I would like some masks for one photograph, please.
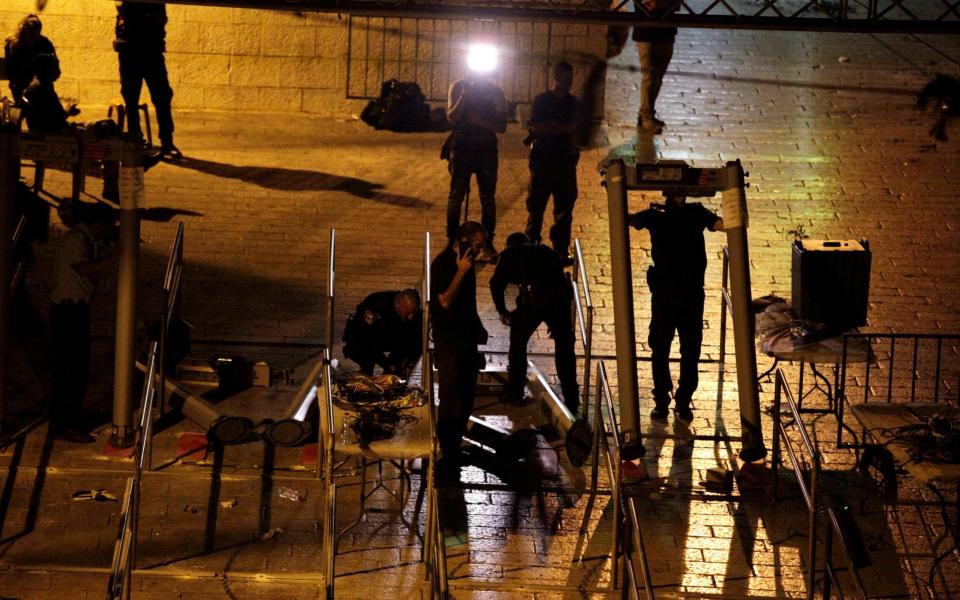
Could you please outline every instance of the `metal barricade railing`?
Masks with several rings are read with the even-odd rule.
[[[11,247],[15,253],[18,245],[22,239],[27,226],[28,220],[26,215],[21,215],[13,231],[11,239]],[[11,273],[10,288],[10,293],[13,294],[17,289],[26,267],[26,260],[21,260],[16,262]]]
[[[843,534],[835,513],[833,509],[828,507],[825,512],[828,520],[824,551],[825,557],[825,575],[823,583],[823,600],[830,600],[833,586],[840,590],[842,589],[839,583],[837,570],[834,566],[832,560],[834,535],[837,538],[849,572],[860,600],[867,600],[868,596]],[[845,596],[840,591],[841,599]]]
[[[774,499],[778,499],[780,463],[781,440],[796,475],[796,479],[808,510],[808,534],[807,565],[808,569],[807,598],[812,600],[815,591],[816,557],[816,539],[819,504],[818,491],[818,484],[820,472],[820,456],[807,433],[782,369],[777,369],[773,412],[774,428],[772,456],[773,468],[772,478]],[[802,465],[790,442],[782,417],[781,407],[784,396],[810,462],[810,479],[807,483],[802,476]]]
[[[943,401],[960,403],[960,362],[957,358],[960,341],[960,333],[846,333],[843,338],[839,380],[837,386],[837,445],[842,448],[853,447],[842,440],[842,431],[849,428],[844,422],[846,404],[855,400],[850,389],[858,385],[863,390],[862,403],[870,403],[872,399],[886,404],[919,402],[937,404]],[[850,368],[854,363],[865,363],[862,380],[854,379]],[[886,369],[885,377],[874,375],[874,371],[881,372]],[[901,353],[897,352],[898,346],[902,348]]]
[[[154,340],[150,346],[146,366],[141,405],[139,436],[134,455],[134,474],[128,481],[125,492],[121,521],[115,546],[107,593],[108,599],[129,598],[132,573],[136,562],[142,475],[144,471],[152,470],[153,429],[156,409],[159,404],[161,414],[164,410],[164,397],[166,388],[165,367],[165,355],[168,330],[179,300],[180,283],[183,270],[183,255],[184,225],[180,222],[168,259],[162,289],[163,300],[159,340]]]
[[[139,437],[134,456],[134,475],[127,480],[122,508],[122,515],[115,545],[107,592],[108,600],[130,598],[132,574],[136,560],[142,475],[145,469],[149,470],[151,455],[154,403],[155,405],[158,362],[158,341],[153,341],[150,347],[147,363],[147,373],[142,398]]]
[[[437,596],[445,600],[450,596],[447,575],[445,541],[440,527],[438,498],[434,483],[434,467],[438,449],[438,441],[436,431],[438,417],[434,391],[433,370],[433,356],[430,347],[430,300],[432,292],[431,265],[431,234],[426,231],[423,262],[422,293],[422,338],[421,387],[425,390],[429,407],[431,439],[431,459],[427,475],[427,488],[432,495],[425,524],[424,547],[426,565],[425,574],[431,578],[431,597]]]
[[[160,398],[159,408],[162,415],[165,411],[166,381],[166,356],[168,341],[169,325],[175,314],[179,300],[180,283],[183,270],[184,223],[180,222],[178,226],[174,241],[169,254],[162,287],[163,309],[160,334],[159,355]]]
[[[335,296],[334,292],[335,288],[335,254],[336,230],[331,228],[329,236],[327,291],[326,319],[327,335],[327,348],[332,350],[334,342],[334,320]]]
[[[866,600],[864,588],[833,509],[828,507],[823,511],[819,501],[819,485],[821,465],[820,455],[806,430],[801,418],[801,414],[782,369],[777,369],[773,410],[774,428],[772,458],[773,465],[772,482],[774,501],[779,498],[781,447],[785,448],[803,498],[808,510],[807,585],[807,599],[814,599],[816,590],[816,553],[818,521],[822,515],[827,518],[824,552],[825,577],[823,583],[823,599],[829,600],[831,582],[839,588],[836,571],[832,565],[833,536],[836,535],[860,598]],[[809,482],[802,477],[803,466],[791,444],[781,410],[784,397],[789,408],[789,415],[795,423],[810,465]]]
[[[590,385],[594,308],[591,297],[589,284],[580,239],[575,239],[574,244],[575,258],[573,276],[571,282],[576,317],[584,351],[584,361],[582,393],[581,403],[583,418],[589,421]]]
[[[621,449],[622,443],[605,366],[601,360],[597,362],[594,427],[598,434],[606,456],[611,484],[611,496],[613,504],[614,525],[611,555],[613,559],[612,580],[616,586],[619,579],[619,563],[622,556],[625,565],[624,578],[629,579],[630,587],[625,592],[631,592],[633,596],[637,595],[638,586],[636,567],[630,549],[637,551],[642,580],[642,585],[648,600],[655,598],[643,539],[635,506],[632,502],[625,502],[621,478]],[[592,478],[594,490],[596,489],[597,461],[595,461]],[[603,414],[605,408],[610,425],[608,432]],[[626,540],[622,534],[622,522],[626,527]]]

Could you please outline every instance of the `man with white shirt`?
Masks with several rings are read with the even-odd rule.
[[[54,349],[50,422],[57,439],[75,443],[91,443],[96,439],[83,430],[83,408],[89,374],[91,357],[90,336],[90,306],[102,275],[114,266],[116,251],[114,245],[108,242],[115,227],[117,216],[112,208],[104,204],[95,204],[86,208],[80,222],[72,228],[61,238],[54,261],[54,277],[51,299],[51,331]]]

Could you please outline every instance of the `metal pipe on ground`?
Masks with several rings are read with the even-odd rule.
[[[586,420],[574,416],[567,406],[562,402],[544,375],[532,361],[528,361],[527,385],[533,396],[539,403],[544,416],[548,418],[552,426],[564,439],[564,445],[568,458],[573,465],[578,467],[582,465],[590,454],[592,448],[593,436],[591,427]]]
[[[230,445],[240,443],[245,440],[254,427],[253,421],[245,417],[225,415],[219,412],[214,406],[181,385],[175,380],[168,378],[164,382],[167,391],[178,396],[183,399],[183,404],[179,407],[182,414],[203,429],[208,438],[224,445]],[[137,360],[136,367],[144,373],[147,367]]]
[[[469,440],[485,448],[492,450],[499,459],[506,461],[516,461],[527,457],[529,452],[535,448],[537,441],[535,432],[531,430],[522,430],[511,432],[501,429],[474,416],[470,416],[464,436]]]
[[[273,423],[263,432],[262,437],[271,443],[280,446],[296,446],[303,442],[312,434],[313,430],[311,423],[307,419],[311,406],[316,402],[320,376],[324,366],[324,360],[319,360],[304,381],[293,398],[282,418]]]

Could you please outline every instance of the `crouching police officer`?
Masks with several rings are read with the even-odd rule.
[[[358,364],[362,372],[372,375],[375,366],[380,364],[385,374],[394,374],[406,379],[422,354],[422,318],[419,293],[412,288],[400,291],[387,291],[372,293],[357,306],[356,311],[348,320],[343,336],[344,346],[343,355]]]
[[[517,232],[507,238],[508,247],[502,252],[494,274],[490,281],[490,288],[501,322],[510,327],[510,336],[507,401],[518,402],[522,400],[527,371],[527,343],[541,323],[546,323],[555,345],[555,363],[565,404],[575,414],[579,408],[579,388],[577,380],[574,347],[574,333],[571,315],[572,293],[558,255],[546,246],[531,244],[525,234]],[[516,310],[508,311],[504,299],[506,284],[516,284],[519,288]]]

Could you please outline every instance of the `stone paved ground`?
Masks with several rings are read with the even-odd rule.
[[[656,140],[638,140],[645,153],[711,167],[739,157],[750,172],[750,249],[754,295],[790,293],[789,232],[802,225],[812,238],[869,238],[873,251],[869,325],[881,331],[957,331],[960,321],[955,266],[959,265],[958,142],[936,143],[925,134],[931,117],[911,111],[912,94],[932,72],[957,73],[958,42],[952,39],[870,36],[684,30],[659,105],[669,128]],[[201,214],[143,224],[141,295],[144,315],[156,311],[161,268],[178,220],[186,223],[184,317],[196,327],[195,338],[245,341],[322,343],[328,229],[338,229],[336,329],[368,291],[418,283],[425,227],[440,237],[447,175],[437,156],[441,135],[376,133],[354,119],[324,120],[296,116],[178,113],[178,142],[190,158],[179,165],[161,165],[147,175],[149,205]],[[284,580],[285,568],[309,570],[316,558],[314,490],[302,505],[288,507],[272,493],[287,480],[310,487],[295,450],[279,450],[270,463],[259,442],[227,449],[218,498],[237,497],[238,507],[210,512],[211,464],[170,466],[163,475],[148,476],[145,527],[151,530],[141,567],[162,556],[174,561],[140,577],[137,598],[313,597],[316,579]],[[694,597],[792,597],[804,595],[803,514],[795,487],[779,504],[699,499],[706,468],[730,463],[737,446],[667,441],[647,454],[654,481],[635,490],[658,593]],[[457,598],[546,598],[603,597],[610,579],[610,562],[600,558],[609,542],[610,500],[494,488],[498,476],[473,468],[464,477],[470,544],[450,551],[451,585]],[[13,445],[0,456],[8,467],[0,497],[3,525],[0,537],[0,597],[101,596],[117,517],[116,504],[72,503],[68,494],[84,486],[119,490],[130,463],[103,458],[84,449],[44,445],[42,426],[19,450]],[[869,504],[860,524],[875,563],[862,572],[872,596],[918,597],[941,525],[935,510]],[[339,565],[341,597],[368,597],[371,581],[390,593],[419,596],[407,535],[387,521],[376,537],[365,538],[376,526],[355,532]],[[580,166],[581,196],[575,216],[576,235],[582,239],[596,308],[595,353],[613,354],[613,335],[605,197],[594,167],[607,150],[585,151]],[[710,434],[720,421],[736,435],[735,378],[729,364],[722,398],[717,401],[720,260],[711,260],[708,272],[704,357],[695,431]],[[502,143],[499,240],[523,225],[526,169],[520,129],[512,125]],[[637,62],[629,47],[608,72],[606,133],[611,144],[633,141]],[[867,485],[850,474],[851,455],[833,447],[831,416],[814,425],[827,470],[825,494],[845,493],[857,500]],[[16,410],[26,413],[42,405],[43,345],[31,337],[17,347]],[[260,418],[281,413],[294,388],[279,386],[228,400],[224,409]],[[237,346],[223,348],[287,368],[308,363],[313,349]],[[97,384],[89,397],[90,409],[105,413],[109,406],[110,344],[98,341]],[[37,308],[45,303],[52,243],[38,248],[29,288]],[[936,581],[936,597],[960,595],[960,566],[951,557]],[[497,322],[488,297],[480,295],[493,350],[506,350],[506,332]],[[104,292],[96,302],[96,333],[110,335],[113,298]],[[180,424],[159,437],[157,461],[171,461]],[[642,234],[632,236],[636,274],[648,264],[649,240]],[[638,332],[649,315],[641,278],[636,280]],[[708,251],[716,259],[724,240],[710,235]],[[64,190],[66,177],[52,175],[51,188]],[[541,331],[534,349],[549,351],[549,342]],[[274,464],[273,475],[261,478],[263,464]],[[764,385],[763,403],[771,402],[772,385]],[[217,348],[203,345],[195,351],[203,357]],[[641,362],[641,390],[650,385]],[[273,527],[285,533],[260,540]],[[907,498],[920,494],[904,481]]]

